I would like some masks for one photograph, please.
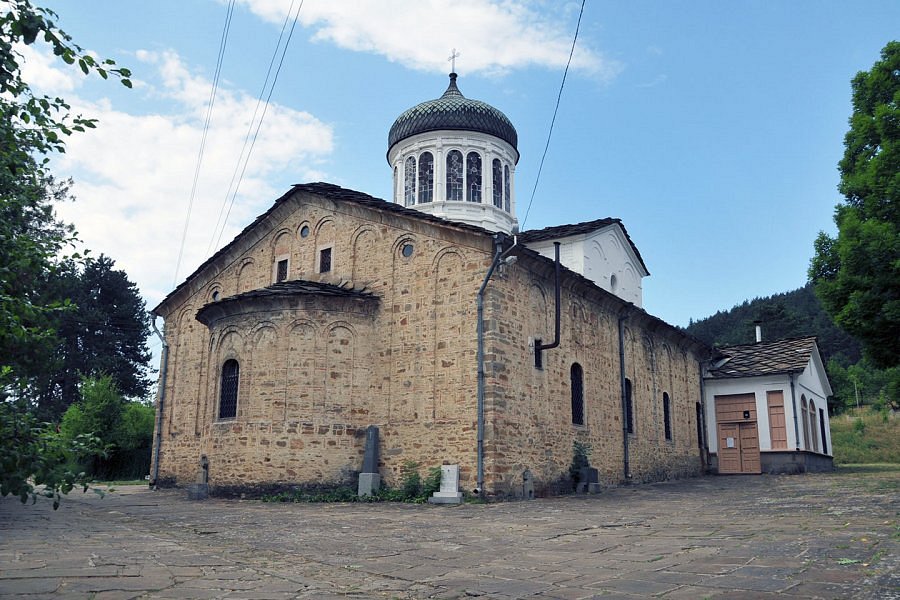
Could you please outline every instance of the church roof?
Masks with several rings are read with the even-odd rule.
[[[525,244],[558,239],[579,235],[588,234],[611,225],[618,225],[621,229],[641,266],[648,275],[649,272],[638,249],[630,237],[621,220],[617,218],[604,218],[578,223],[555,226],[521,232],[518,239]]]
[[[500,111],[487,103],[464,97],[456,85],[457,73],[450,73],[450,85],[440,98],[423,102],[403,112],[396,120],[389,131],[388,140],[388,152],[398,142],[420,133],[442,130],[474,131],[492,135],[505,141],[517,150],[517,132],[509,119]]]
[[[717,350],[723,358],[708,373],[709,377],[719,379],[749,377],[802,372],[806,367],[816,346],[816,337],[811,336],[720,348]]]

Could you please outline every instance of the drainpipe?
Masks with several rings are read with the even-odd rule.
[[[477,309],[477,437],[477,479],[475,493],[483,497],[484,493],[484,404],[485,382],[484,359],[484,327],[483,323],[484,303],[484,292],[491,277],[502,257],[502,248],[500,242],[500,235],[496,234],[494,238],[494,258],[478,291],[476,299]]]
[[[560,342],[560,330],[561,312],[560,303],[561,295],[560,274],[561,270],[560,261],[560,242],[554,242],[555,250],[555,334],[554,341],[549,344],[544,344],[536,345],[535,352],[538,353],[548,349],[552,349],[558,347]]]
[[[627,480],[631,478],[630,467],[629,447],[627,415],[626,388],[626,374],[624,340],[624,322],[629,318],[629,313],[627,312],[618,318],[618,338],[619,348],[620,370],[621,405],[622,415],[623,447],[623,464],[624,478]]]
[[[151,315],[151,325],[155,333],[159,338],[162,343],[159,388],[158,412],[154,445],[153,472],[150,484],[154,489],[158,489],[159,463],[159,459],[162,436],[162,424],[165,401],[168,355],[169,347],[164,337],[155,324],[155,316]]]
[[[790,371],[789,376],[790,380],[791,398],[795,436],[795,442],[796,450],[800,451],[799,436],[799,430],[797,408],[795,394],[795,386],[794,373]]]
[[[705,384],[702,361],[698,361],[698,365],[700,392],[700,413],[698,416],[699,421],[698,426],[700,428],[701,438],[698,442],[700,446],[700,453],[702,464],[705,471],[708,467],[709,463],[709,457],[705,407]]]

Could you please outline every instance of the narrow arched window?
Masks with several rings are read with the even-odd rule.
[[[503,190],[502,167],[499,159],[493,159],[492,164],[492,198],[494,206],[501,209],[503,208]]]
[[[446,161],[446,192],[448,201],[463,201],[463,188],[464,184],[463,171],[463,160],[462,153],[457,150],[453,150],[448,153]]]
[[[220,399],[218,417],[220,419],[228,419],[235,418],[237,404],[239,381],[239,364],[237,360],[229,359],[223,364],[221,372]]]
[[[632,385],[630,379],[626,378],[625,381],[625,388],[624,392],[625,398],[625,424],[627,433],[634,434],[633,400],[632,402]]]
[[[429,203],[433,201],[434,179],[434,164],[433,155],[429,152],[425,152],[419,157],[418,198],[419,203]]]
[[[665,392],[663,394],[663,406],[664,428],[665,440],[672,440],[671,413],[669,393]]]
[[[404,186],[404,206],[411,206],[415,204],[416,165],[416,161],[414,157],[408,157],[405,163]]]
[[[808,409],[807,403],[805,396],[801,395],[801,415],[803,427],[804,445],[805,450],[810,450],[809,428]]]
[[[511,204],[510,197],[511,199],[510,184],[510,173],[508,165],[504,165],[504,186],[503,190],[504,194],[504,200],[505,208],[506,212],[511,212]]]
[[[470,202],[482,202],[482,167],[481,156],[475,152],[471,152],[467,155],[466,162],[466,200]]]
[[[812,448],[814,452],[818,452],[819,450],[817,426],[817,411],[813,400],[810,398],[809,405],[809,413],[810,435],[812,443]]]
[[[584,407],[583,368],[577,363],[573,363],[570,370],[571,396],[571,405],[572,423],[576,425],[584,425]]]

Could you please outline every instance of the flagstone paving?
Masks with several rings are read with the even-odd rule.
[[[151,491],[143,487],[125,487],[101,499],[90,493],[70,495],[55,512],[47,501],[25,506],[11,498],[0,499],[0,598],[92,598],[98,600],[140,598],[318,599],[341,598],[521,598],[575,600],[587,598],[857,598],[900,599],[900,468],[858,469],[821,475],[712,477],[609,489],[600,494],[518,502],[448,506],[384,504],[282,504],[216,499],[190,503],[184,490]]]

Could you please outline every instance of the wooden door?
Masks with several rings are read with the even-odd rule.
[[[738,424],[728,423],[718,425],[718,458],[719,464],[718,471],[723,474],[728,473],[741,473],[740,429]]]
[[[740,440],[741,473],[761,473],[759,439],[757,427],[757,423],[739,423],[740,432],[739,436]]]

